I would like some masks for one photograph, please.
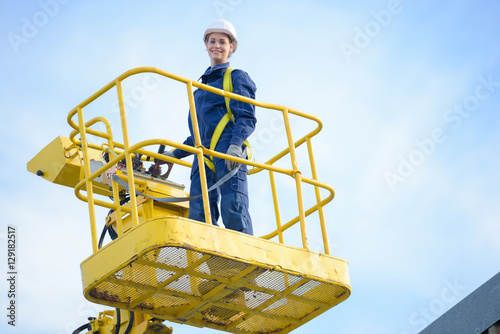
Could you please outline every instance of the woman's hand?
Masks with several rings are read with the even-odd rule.
[[[228,149],[226,153],[228,155],[234,156],[238,158],[241,158],[242,156],[242,149],[240,146],[233,144],[231,144]],[[225,163],[229,171],[235,168],[237,168],[242,164],[233,161],[227,160],[226,159]]]

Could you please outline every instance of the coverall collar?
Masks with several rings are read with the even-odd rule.
[[[204,83],[206,82],[206,78],[215,71],[219,70],[220,69],[225,69],[229,68],[230,64],[229,62],[225,62],[227,63],[218,64],[213,67],[208,67],[204,74],[199,78],[202,79],[202,83]]]

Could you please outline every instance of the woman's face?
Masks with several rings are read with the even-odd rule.
[[[208,37],[206,44],[206,49],[211,60],[211,65],[214,66],[218,64],[224,63],[228,61],[229,56],[233,49],[233,43],[230,42],[229,38],[226,34],[222,33],[211,33]]]

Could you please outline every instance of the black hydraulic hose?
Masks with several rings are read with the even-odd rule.
[[[112,225],[108,225],[108,232],[111,239],[114,240],[117,238],[118,238],[118,236],[117,232],[113,229]]]
[[[98,249],[102,248],[102,246],[106,233],[108,229],[108,225],[106,224],[105,224],[99,240],[98,245]]]
[[[83,325],[79,327],[75,330],[74,330],[72,334],[79,334],[84,330],[86,329],[87,331],[91,329],[90,326],[90,322],[88,323]]]
[[[102,232],[99,239],[98,245],[98,249],[101,249],[107,231],[109,234],[111,239],[114,240],[118,237],[118,235],[111,225],[109,225],[105,224]]]
[[[129,322],[127,327],[124,333],[125,334],[129,334],[132,329],[132,328],[134,321],[134,313],[135,312],[131,311],[129,313]]]
[[[115,329],[115,334],[119,334],[121,321],[121,310],[117,308],[116,309],[117,321]]]

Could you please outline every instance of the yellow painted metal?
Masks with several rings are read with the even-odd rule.
[[[289,148],[290,157],[292,165],[293,171],[293,177],[295,178],[296,184],[298,204],[299,214],[298,218],[299,218],[301,232],[302,244],[305,249],[309,249],[307,238],[306,226],[302,194],[301,179],[301,173],[298,166],[293,138],[288,115],[288,108],[282,109],[285,126],[286,132]]]
[[[330,250],[327,231],[324,216],[323,206],[318,206],[318,211],[320,222],[324,247],[325,254],[330,254]],[[311,139],[307,137],[307,145],[309,157],[310,165],[311,163],[312,176],[314,180],[318,179],[316,166],[312,146]],[[317,203],[321,203],[321,196],[319,187],[314,187]]]
[[[34,157],[27,163],[27,170],[33,174],[42,173],[41,177],[52,183],[67,186],[73,188],[79,183],[82,170],[82,154],[81,149],[77,146],[69,139],[65,137],[59,136],[45,147]],[[106,196],[111,194],[108,187],[99,182],[93,182],[93,188],[95,193]],[[88,153],[90,161],[101,162],[101,152],[93,149],[89,149]],[[81,189],[86,190],[85,183]]]
[[[89,319],[90,330],[87,332],[80,332],[87,334],[113,334],[117,333],[117,323],[120,327],[120,333],[125,333],[126,328],[131,327],[130,334],[172,334],[172,328],[164,325],[160,319],[156,319],[144,314],[136,313],[131,318],[131,313],[126,310],[114,309],[112,310],[106,310],[99,313],[98,317]],[[120,317],[116,316],[119,311]]]
[[[85,123],[86,131],[88,134],[97,136],[108,140],[108,142],[113,139],[111,127],[109,121],[103,117],[94,117],[94,118]],[[103,123],[106,129],[106,133],[90,128],[98,122]],[[70,138],[76,145],[80,146],[80,141],[74,138],[80,132],[73,130],[70,134]],[[100,150],[100,147],[91,143],[87,143],[89,147]],[[113,149],[114,145],[111,141],[110,148]]]
[[[52,182],[74,187],[77,198],[88,203],[91,223],[91,235],[94,254],[81,264],[85,296],[91,301],[138,312],[154,317],[201,327],[210,327],[234,333],[287,333],[346,299],[351,291],[346,261],[330,256],[323,208],[335,195],[333,187],[318,181],[311,140],[322,128],[322,122],[315,117],[290,108],[261,102],[209,86],[151,67],[132,69],[121,75],[73,109],[68,115],[68,123],[74,129],[68,138],[60,137],[29,162],[28,169],[35,174],[43,166],[43,177]],[[230,156],[202,146],[197,121],[193,92],[193,87],[280,113],[283,118],[288,146],[266,162],[251,161]],[[270,186],[275,212],[276,230],[260,237],[250,236],[211,225],[203,155],[235,161],[250,166],[250,176],[267,169],[270,176]],[[130,76],[147,72],[162,75],[186,85],[195,141],[194,147],[165,139],[150,139],[132,145],[129,141],[122,87],[122,81]],[[130,196],[129,203],[121,204],[120,200],[127,194],[134,194],[136,189],[147,196],[160,197],[187,197],[183,188],[169,181],[147,176],[133,170],[132,161],[139,153],[143,162],[158,158],[190,169],[191,163],[152,152],[149,146],[163,145],[193,153],[198,157],[206,224],[187,220],[188,203],[162,203],[145,196]],[[117,88],[123,143],[115,142],[109,121],[100,116],[84,122],[83,109],[113,87]],[[297,194],[298,215],[282,224],[275,173],[294,178]],[[113,226],[119,237],[98,251],[94,208],[95,204],[113,210],[106,218],[106,224]],[[318,212],[326,255],[310,251],[307,239],[307,217]],[[316,128],[294,142],[289,118],[291,114],[316,123]],[[302,175],[295,150],[303,144],[307,145],[312,178]],[[298,222],[300,226],[302,249],[284,245],[284,233]],[[314,187],[317,203],[306,209],[304,205],[303,183]],[[109,178],[114,173],[127,182],[130,190],[126,191]],[[288,155],[292,169],[274,165]],[[105,124],[106,133],[90,128],[98,123]],[[91,142],[88,137],[102,138],[106,143],[98,145]],[[104,152],[110,153],[108,163],[103,162],[101,157]],[[323,200],[320,193],[321,188],[329,193]],[[120,161],[126,161],[126,166],[119,166]],[[96,198],[94,194],[112,198]],[[277,236],[278,242],[270,241]],[[72,119],[78,117],[78,124]]]
[[[138,225],[154,217],[165,216],[171,216],[188,217],[188,202],[170,203],[163,203],[155,201],[151,198],[139,196],[136,200],[138,219]],[[161,181],[150,178],[143,177],[140,183],[136,188],[148,196],[155,197],[174,197],[179,198],[188,196],[188,194],[181,189],[183,188],[168,181]],[[113,226],[120,236],[130,230],[136,225],[133,221],[130,208],[132,204],[129,202],[118,209],[127,208],[127,213],[123,214],[122,212],[117,210],[106,217],[106,224]],[[126,170],[118,170],[116,175],[128,182],[131,178],[128,178]],[[135,182],[141,177],[136,175]]]
[[[269,171],[273,201],[274,208],[276,219],[277,228],[279,240],[280,243],[284,243],[284,240],[282,228],[281,214],[280,213],[278,197],[277,193],[276,184],[274,173],[273,171]]]
[[[92,255],[81,264],[82,278],[85,297],[93,302],[134,311],[170,321],[201,327],[208,327],[234,333],[287,333],[346,299],[351,291],[346,261],[331,256],[288,246],[221,228],[175,216],[149,219]]]
[[[130,146],[128,134],[128,128],[126,120],[126,116],[123,98],[123,93],[122,89],[121,80],[116,80],[116,84],[118,95],[120,114],[122,133],[124,142],[125,156],[127,172],[129,175],[133,175],[133,168],[131,156],[129,149]],[[132,213],[131,211],[133,225],[139,225],[138,218],[136,199],[136,196],[130,196],[131,205]],[[131,194],[135,194],[135,185],[134,180],[131,176],[128,181]]]
[[[114,86],[129,76],[143,72],[148,72],[157,73],[184,83],[188,86],[188,96],[190,100],[191,109],[194,110],[194,100],[192,97],[192,86],[203,89],[225,96],[245,102],[251,103],[263,108],[280,110],[283,114],[287,134],[291,134],[291,131],[288,119],[288,114],[293,114],[313,121],[318,124],[317,128],[312,131],[294,143],[290,136],[288,136],[290,146],[265,163],[253,162],[227,156],[224,154],[212,151],[200,146],[188,151],[192,152],[199,155],[205,154],[219,157],[244,163],[254,167],[250,173],[254,174],[264,169],[292,176],[296,175],[300,172],[297,168],[296,161],[294,157],[294,150],[320,131],[322,124],[320,120],[314,117],[292,109],[270,104],[260,102],[230,93],[183,78],[155,68],[138,68],[125,73],[104,87],[99,91],[83,102],[68,115],[68,122],[75,130],[80,131],[80,128],[73,122],[72,118],[77,112],[78,108],[83,108]],[[298,222],[300,222],[303,240],[303,245],[307,244],[305,233],[304,215],[306,217],[312,212],[319,210],[334,197],[334,191],[330,187],[320,183],[312,183],[316,188],[320,187],[330,191],[330,195],[324,200],[320,201],[314,206],[305,211],[300,209],[301,204],[299,202],[299,215],[277,230],[263,237],[266,238],[271,238],[283,232]],[[289,170],[273,166],[273,163],[279,160],[287,154],[291,154],[292,165],[295,169]],[[88,132],[96,136],[101,136],[107,139],[112,143],[114,147],[123,148],[123,144],[117,143],[112,140],[111,130],[107,130],[107,134],[88,128]],[[81,195],[78,190],[85,189],[84,184],[79,184],[75,192],[78,198],[88,202],[88,197]],[[144,145],[135,147],[134,150],[125,150],[133,155],[133,151],[143,154],[152,153],[141,149]],[[98,200],[95,204],[115,209],[117,205],[109,205],[108,203]],[[184,166],[189,166],[189,163],[177,160],[175,162]],[[171,146],[184,149],[180,144],[171,143]],[[117,87],[119,98],[123,100],[121,90]],[[308,182],[304,177],[300,176],[301,181]],[[93,144],[89,143],[89,147],[94,148]],[[100,174],[94,173],[95,178]],[[298,181],[296,187],[300,187]],[[150,157],[155,154],[149,154]]]
[[[201,186],[202,195],[204,200],[203,203],[206,223],[212,224],[211,219],[210,207],[208,199],[208,192],[204,162],[204,155],[203,148],[199,131],[198,122],[196,113],[196,109],[193,92],[193,85],[190,80],[187,84],[188,95],[190,110],[190,117],[194,134],[194,141],[195,147],[199,149],[197,153],[197,158],[199,166],[199,174]]]
[[[79,182],[79,178],[81,167],[80,155],[77,147],[68,139],[64,137],[57,137],[27,163],[27,170],[35,174],[39,171],[44,174],[40,175],[50,182],[73,187]]]
[[[90,161],[86,137],[86,128],[84,125],[83,112],[81,108],[77,108],[79,122],[81,129],[80,133],[83,153],[83,167],[85,178],[86,187],[88,196],[87,200],[89,209],[89,215],[91,231],[93,252],[96,252],[98,248],[97,236],[96,231],[96,222],[94,201],[92,187],[92,181],[90,178],[91,171],[90,170]]]
[[[123,235],[123,226],[122,213],[122,209],[120,203],[120,198],[118,188],[118,186],[114,181],[112,185],[113,189],[113,197],[114,203],[116,207],[115,214],[115,219],[117,227],[117,231],[118,235]],[[108,223],[108,221],[105,223],[109,224],[111,223],[111,219]]]

